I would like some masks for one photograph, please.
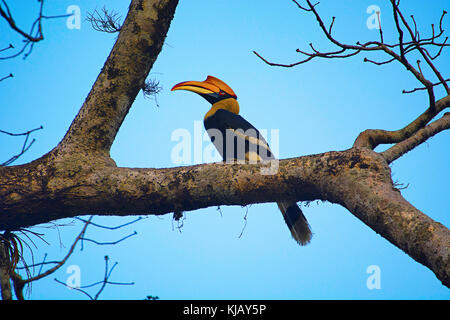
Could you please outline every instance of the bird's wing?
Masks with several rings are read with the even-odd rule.
[[[226,110],[220,109],[213,115],[205,120],[205,127],[213,142],[219,152],[222,156],[224,160],[235,159],[251,161],[267,160],[274,159],[273,155],[267,142],[258,130],[250,123],[242,117]]]

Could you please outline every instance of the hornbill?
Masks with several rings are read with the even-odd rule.
[[[197,81],[187,81],[176,84],[171,90],[186,90],[194,92],[198,94],[208,101],[212,105],[210,109],[206,114],[204,118],[204,125],[214,145],[221,155],[224,161],[233,161],[238,160],[252,162],[275,159],[265,139],[255,127],[239,115],[239,105],[237,101],[237,97],[233,90],[223,81],[209,75],[206,80],[201,82]],[[287,225],[294,239],[301,245],[306,245],[310,240],[312,236],[308,222],[296,202],[292,201],[283,201],[277,203]]]

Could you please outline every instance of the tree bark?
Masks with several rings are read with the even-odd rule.
[[[434,272],[444,285],[450,287],[450,262],[449,255],[450,233],[446,227],[434,221],[408,203],[393,185],[389,164],[383,156],[369,148],[356,146],[347,150],[280,160],[277,172],[270,175],[260,173],[269,163],[249,164],[225,164],[221,163],[162,169],[118,168],[109,155],[109,150],[124,119],[160,51],[177,4],[177,0],[133,0],[117,41],[91,91],[62,141],[49,153],[29,164],[0,168],[0,230],[15,230],[58,219],[86,214],[107,215],[158,215],[220,205],[243,205],[284,200],[308,201],[321,200],[342,205],[375,231]]]
[[[375,231],[411,256],[417,261],[429,267],[445,285],[449,287],[450,273],[450,262],[449,255],[450,233],[446,227],[434,221],[408,203],[394,187],[391,178],[390,169],[383,157],[369,148],[353,148],[348,150],[280,160],[277,174],[269,175],[261,174],[261,169],[271,164],[211,164],[162,169],[123,168],[117,167],[111,162],[98,156],[87,158],[82,154],[57,157],[52,154],[26,165],[0,168],[1,189],[0,216],[0,229],[12,230],[58,219],[84,214],[109,215],[145,215],[184,211],[219,205],[242,205],[291,199],[299,201],[322,200],[342,205]]]
[[[5,243],[0,239],[0,288],[1,296],[2,300],[12,300],[12,292],[11,288],[10,275],[11,267],[9,251]]]

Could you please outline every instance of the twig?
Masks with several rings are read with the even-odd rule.
[[[242,236],[247,224],[248,207],[249,206],[246,206],[246,212],[244,216],[244,225],[242,229],[240,234],[239,234],[238,238],[242,238],[240,237]]]
[[[114,285],[134,285],[134,282],[114,282],[108,281],[114,269],[118,264],[116,261],[110,270],[108,267],[109,256],[104,256],[105,264],[105,270],[103,280],[95,282],[91,284],[83,286],[77,287],[72,287],[65,283],[55,278],[54,280],[58,283],[63,285],[71,289],[73,289],[82,293],[89,297],[92,300],[97,300],[105,288],[107,284]],[[102,285],[101,286],[97,293],[93,296],[83,289],[90,288],[98,285]]]
[[[12,78],[13,76],[13,75],[11,72],[10,74],[2,78],[0,78],[0,82],[9,78]]]
[[[27,283],[41,279],[53,273],[61,267],[67,260],[71,255],[73,252],[76,245],[82,238],[85,233],[88,226],[93,217],[92,215],[85,224],[78,236],[76,237],[69,250],[65,257],[55,266],[49,269],[43,273],[41,273],[34,277],[22,280],[23,284],[23,285]]]
[[[12,30],[16,31],[19,34],[24,38],[24,44],[21,50],[14,54],[9,56],[4,57],[0,57],[0,60],[9,59],[19,56],[21,54],[28,48],[28,52],[25,53],[24,58],[27,58],[32,51],[35,44],[43,40],[44,38],[42,22],[43,19],[51,19],[67,17],[71,16],[72,14],[57,15],[51,16],[44,15],[43,10],[44,0],[38,0],[40,4],[38,17],[34,21],[29,32],[24,31],[23,29],[18,26],[5,0],[1,0],[0,7],[0,16],[6,20]],[[1,50],[0,51],[1,52],[7,49],[14,48],[11,44],[9,47]],[[4,7],[3,9],[2,4]]]
[[[35,22],[39,20],[37,35],[33,36],[31,32],[29,33],[25,32],[17,26],[15,21],[13,17],[5,0],[1,0],[6,9],[6,11],[0,6],[0,16],[1,16],[5,19],[12,29],[24,37],[27,41],[34,42],[38,42],[42,40],[43,40],[42,27],[41,23],[42,15],[44,0],[39,0],[40,4],[39,15]]]
[[[335,16],[333,16],[332,19],[332,21],[329,27],[329,31],[328,31],[330,35],[332,32],[332,28],[334,24],[335,20]]]
[[[433,71],[442,84],[446,90],[447,94],[450,94],[450,89],[440,73],[431,61],[427,56],[423,49],[419,44],[420,39],[417,39],[414,33],[401,12],[398,7],[399,6],[394,5],[394,9],[398,14],[404,25],[408,31],[414,43],[417,44],[417,49],[422,56]],[[430,96],[432,95],[433,89],[432,91],[433,86],[430,86],[429,80],[428,82],[423,84],[428,88],[428,89]],[[394,0],[390,1],[394,4]],[[443,15],[440,19],[442,20]]]
[[[94,243],[98,245],[114,245],[119,243],[135,235],[137,235],[137,233],[135,230],[133,233],[126,236],[118,240],[110,242],[103,242],[88,238],[83,237],[81,240],[86,241],[88,241]]]
[[[33,139],[28,145],[28,140],[31,134],[32,133],[38,130],[44,129],[43,128],[42,124],[40,127],[30,130],[24,133],[12,133],[7,131],[1,130],[0,129],[0,133],[1,133],[12,136],[25,136],[25,139],[21,149],[20,153],[12,157],[8,160],[0,164],[0,166],[5,166],[9,165],[15,161],[27,151],[32,145],[35,141],[35,139]]]
[[[416,50],[423,56],[426,62],[431,68],[448,92],[448,87],[440,74],[434,66],[431,61],[441,54],[443,48],[448,46],[445,39],[441,44],[435,41],[443,34],[442,21],[447,11],[443,11],[439,24],[440,33],[436,35],[432,24],[432,34],[430,37],[421,39],[417,25],[413,16],[414,32],[409,26],[399,8],[399,2],[391,0],[394,20],[398,35],[398,43],[394,44],[389,44],[384,42],[383,31],[381,24],[380,12],[377,12],[377,16],[379,25],[380,41],[371,41],[364,43],[357,42],[356,45],[346,44],[338,41],[331,33],[335,20],[334,16],[330,26],[327,29],[321,17],[315,8],[317,4],[312,4],[310,0],[306,0],[307,6],[302,6],[298,1],[292,0],[296,5],[304,11],[313,13],[322,31],[326,35],[327,39],[340,48],[341,50],[325,52],[321,52],[310,45],[313,51],[312,53],[305,52],[297,49],[298,52],[306,56],[303,60],[288,64],[277,63],[269,61],[255,51],[253,51],[262,61],[271,66],[286,67],[293,67],[308,62],[314,58],[345,58],[353,56],[363,51],[383,51],[391,57],[381,63],[365,57],[364,61],[378,65],[382,65],[397,61],[404,65],[427,89],[429,97],[430,108],[434,108],[435,99],[434,95],[433,86],[430,81],[425,78],[423,73],[410,64],[406,56],[409,53]],[[425,46],[437,46],[439,49],[435,56],[431,55]],[[411,41],[405,41],[402,25],[406,27],[411,37]],[[393,50],[399,48],[399,54]]]
[[[422,90],[427,90],[427,88],[425,87],[417,87],[419,88],[415,88],[410,90],[402,90],[402,93],[407,94]],[[431,85],[435,86],[442,84],[440,83],[442,82],[438,82]],[[445,79],[447,80],[443,80],[446,82],[450,82],[450,79]]]
[[[369,62],[374,64],[377,65],[382,65],[390,63],[394,61],[395,59],[396,58],[392,58],[388,60],[380,62],[377,62],[373,60],[369,59],[366,56],[363,61],[365,62]]]
[[[383,33],[381,24],[380,11],[376,11],[377,18],[378,22],[379,31],[380,35],[380,39],[381,43],[384,43],[383,37]]]
[[[450,129],[450,113],[447,112],[439,119],[420,129],[413,135],[406,139],[401,141],[385,151],[381,153],[385,159],[387,163],[391,163],[417,146],[433,136],[438,133],[444,130]]]
[[[116,226],[112,227],[99,224],[98,223],[90,222],[91,226],[93,226],[105,229],[112,230],[116,230],[124,227],[135,223],[143,219],[143,217],[138,217],[136,219],[126,223]],[[75,219],[79,220],[86,223],[88,221],[84,219],[79,217],[75,217]]]
[[[104,7],[100,10],[102,10],[102,15],[95,9],[93,13],[87,13],[87,17],[86,20],[91,23],[92,28],[97,31],[109,33],[113,33],[120,32],[121,28],[119,21],[122,18],[118,14],[112,11],[110,12]]]
[[[6,51],[6,50],[14,48],[14,47],[11,43],[8,47],[1,49],[0,48],[0,52]]]

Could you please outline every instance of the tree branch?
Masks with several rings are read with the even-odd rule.
[[[409,33],[413,43],[419,52],[433,71],[437,77],[444,87],[448,95],[450,95],[450,90],[447,84],[444,79],[440,73],[428,57],[424,50],[420,45],[420,39],[417,39],[416,35],[418,35],[417,26],[415,27],[416,31],[415,34],[407,22],[403,15],[399,9],[398,4],[395,3],[395,0],[391,0],[393,8],[401,19],[404,25],[407,29]],[[425,85],[429,90],[433,87],[428,81]],[[414,19],[413,20],[416,26]]]
[[[1,78],[0,77],[0,82],[5,80],[9,78],[13,78],[13,74],[11,72],[10,74]]]
[[[25,166],[0,168],[0,225],[0,229],[15,229],[22,226],[33,225],[65,217],[77,216],[81,212],[99,215],[157,215],[222,205],[243,205],[292,199],[300,201],[322,200],[343,205],[370,227],[417,260],[432,269],[445,285],[449,285],[450,261],[447,250],[442,250],[437,257],[434,248],[445,248],[450,238],[448,229],[428,218],[408,204],[404,204],[404,211],[395,211],[400,208],[397,202],[407,203],[400,195],[395,195],[389,167],[382,156],[368,149],[351,149],[344,151],[280,160],[277,173],[273,175],[261,175],[261,169],[271,164],[212,164],[162,169],[122,168],[104,164],[97,157],[86,159],[81,156],[76,165],[77,170],[67,170],[66,165],[58,166],[66,161],[73,165],[74,160],[52,159],[53,154]],[[412,230],[424,223],[430,227],[421,231],[426,240],[420,241]],[[392,190],[385,198],[379,198],[381,190]],[[441,259],[445,264],[437,264],[435,259]],[[395,202],[389,200],[394,196]]]
[[[34,45],[44,39],[42,20],[45,19],[51,19],[67,17],[71,15],[70,14],[51,16],[44,15],[43,10],[44,0],[37,0],[40,2],[39,9],[39,13],[37,17],[32,24],[29,32],[25,31],[17,25],[6,1],[5,0],[1,0],[0,7],[0,16],[9,24],[10,28],[19,34],[24,38],[22,49],[15,53],[9,56],[0,57],[0,60],[10,59],[18,56],[24,52],[27,47],[29,48],[27,53],[24,54],[24,59],[30,54],[33,49]],[[0,52],[6,49],[15,48],[11,45],[7,48],[0,50]]]
[[[444,130],[450,129],[450,113],[445,113],[442,118],[433,122],[430,124],[419,130],[413,135],[406,139],[401,141],[395,145],[385,151],[381,153],[388,163],[392,162],[413,149],[417,146],[433,136],[438,133]]]
[[[0,134],[1,133],[12,136],[25,136],[25,139],[21,149],[20,153],[16,154],[6,161],[2,163],[0,163],[0,166],[5,166],[9,165],[15,161],[23,155],[32,145],[36,140],[34,139],[30,142],[28,144],[28,140],[31,134],[36,131],[39,130],[43,129],[43,128],[42,124],[40,127],[30,130],[24,133],[12,133],[2,130],[0,130]]]
[[[0,4],[0,15],[5,19],[12,29],[18,33],[30,42],[38,42],[43,40],[42,25],[41,21],[43,14],[42,15],[44,1],[40,0],[40,4],[39,15],[36,20],[38,25],[37,35],[33,36],[32,31],[28,33],[19,28],[16,23],[13,17],[5,0],[2,0],[2,4],[5,6],[5,10]]]
[[[439,22],[440,32],[437,36],[434,33],[434,25],[432,28],[433,33],[431,37],[423,39],[418,38],[419,34],[414,18],[415,32],[410,27],[399,8],[399,4],[396,0],[391,0],[394,19],[399,37],[398,43],[394,44],[388,44],[384,42],[380,24],[380,34],[381,42],[377,41],[371,41],[364,43],[356,42],[356,45],[344,43],[338,40],[332,35],[331,31],[335,21],[334,16],[328,29],[319,13],[316,8],[318,3],[314,4],[310,1],[306,0],[307,7],[301,6],[298,1],[292,0],[301,10],[313,13],[323,33],[330,42],[340,48],[336,51],[322,52],[316,49],[310,44],[314,52],[310,53],[297,49],[296,51],[307,57],[302,60],[288,64],[270,62],[255,51],[253,51],[260,59],[270,66],[286,67],[290,68],[308,62],[314,58],[346,58],[357,55],[362,52],[368,52],[381,51],[387,54],[390,58],[382,62],[377,62],[366,57],[364,58],[364,62],[369,62],[378,65],[382,65],[396,61],[400,63],[426,88],[429,98],[429,106],[432,110],[435,106],[434,84],[426,78],[423,73],[412,65],[408,60],[406,55],[411,52],[417,50],[432,70],[439,80],[438,84],[443,85],[448,95],[450,94],[449,88],[447,83],[432,62],[435,58],[441,54],[443,48],[448,46],[446,38],[443,43],[438,43],[433,41],[443,35],[442,20],[447,11],[444,11]],[[425,47],[429,45],[436,46],[440,49],[433,58]],[[410,41],[405,42],[401,22],[406,27],[411,37]],[[398,47],[399,53],[395,52]]]
[[[426,126],[438,113],[445,109],[450,107],[450,96],[445,97],[436,102],[435,109],[429,108],[422,114],[408,125],[401,129],[394,131],[368,129],[359,134],[352,147],[362,148],[360,147],[375,149],[378,145],[396,143],[400,142],[410,137],[422,128]]]
[[[133,0],[116,42],[103,68],[82,107],[59,146],[60,152],[92,152],[107,155],[117,133],[136,96],[145,83],[146,78],[162,47],[167,32],[174,14],[178,0],[142,1]],[[140,31],[136,33],[138,27]]]
[[[104,258],[105,262],[105,270],[103,280],[87,285],[79,287],[72,287],[61,281],[55,278],[54,280],[58,283],[63,285],[71,289],[73,289],[82,293],[89,297],[92,300],[97,300],[104,289],[107,285],[134,285],[134,282],[113,282],[108,279],[111,277],[112,272],[118,263],[116,261],[110,269],[108,265],[109,257],[105,256]],[[94,297],[90,294],[84,289],[92,287],[97,285],[101,285]]]

